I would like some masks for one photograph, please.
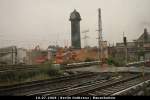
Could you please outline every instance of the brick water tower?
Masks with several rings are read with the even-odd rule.
[[[75,10],[70,14],[70,19],[69,19],[71,22],[71,44],[72,48],[76,49],[80,49],[81,47],[80,33],[80,22],[81,18],[79,13]]]

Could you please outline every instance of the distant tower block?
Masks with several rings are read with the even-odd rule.
[[[69,19],[71,22],[71,43],[72,45],[71,46],[75,49],[80,49],[81,47],[80,33],[80,22],[81,18],[79,13],[75,10],[70,14],[70,19]]]

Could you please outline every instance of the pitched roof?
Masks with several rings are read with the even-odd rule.
[[[145,27],[144,32],[137,40],[139,42],[150,42],[150,34],[148,33],[146,28]]]

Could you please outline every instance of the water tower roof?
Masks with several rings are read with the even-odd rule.
[[[79,12],[78,13],[75,9],[70,15],[70,20],[81,20],[81,18]]]

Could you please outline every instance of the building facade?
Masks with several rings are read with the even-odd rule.
[[[28,60],[27,55],[27,50],[22,48],[18,48],[15,46],[9,46],[11,47],[0,48],[0,64],[6,64],[10,65],[19,64],[27,64],[28,63],[27,58]]]
[[[145,60],[143,59],[147,60],[150,59],[150,35],[147,30],[148,29],[144,29],[144,31],[142,35],[137,39],[132,42],[127,42],[127,57],[129,62],[141,60]],[[115,57],[120,57],[120,59],[125,59],[125,51],[126,53],[124,43],[116,43],[115,52],[116,52]]]
[[[16,46],[9,46],[11,47],[0,48],[0,64],[17,64],[17,50]]]

